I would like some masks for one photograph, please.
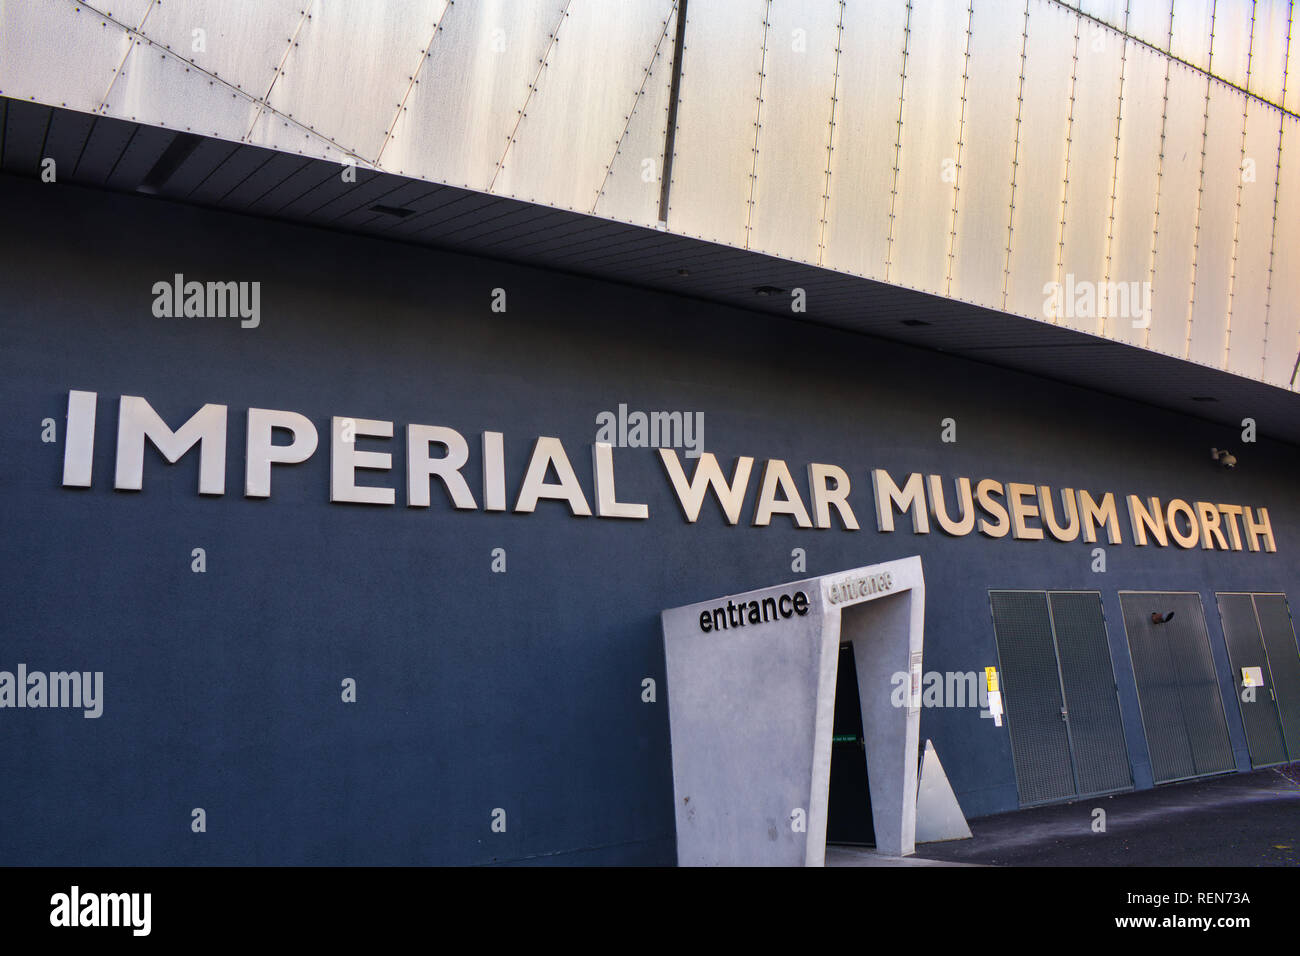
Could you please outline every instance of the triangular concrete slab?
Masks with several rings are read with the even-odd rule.
[[[971,838],[972,834],[931,741],[926,739],[918,791],[915,840],[916,844]]]

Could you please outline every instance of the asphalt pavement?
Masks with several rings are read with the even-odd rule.
[[[1300,762],[1286,766],[1161,786],[1157,788],[1017,811],[969,821],[973,839],[917,846],[916,859],[929,861],[999,866],[1300,866]]]

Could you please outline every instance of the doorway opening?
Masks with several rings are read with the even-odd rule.
[[[836,685],[827,816],[826,843],[831,844],[875,847],[876,843],[869,785],[867,758],[856,666],[852,643],[842,643],[839,649]]]

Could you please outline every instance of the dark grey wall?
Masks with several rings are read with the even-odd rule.
[[[674,855],[670,756],[658,613],[663,608],[791,579],[791,549],[806,548],[809,575],[920,553],[928,583],[925,670],[978,670],[996,662],[988,588],[1100,589],[1137,785],[1151,781],[1117,595],[1121,588],[1201,591],[1225,695],[1231,693],[1214,589],[1297,591],[1296,448],[1268,442],[1243,447],[1237,431],[1026,376],[836,331],[498,263],[124,196],[0,177],[6,219],[0,268],[2,580],[0,668],[104,670],[106,707],[98,721],[65,711],[0,710],[0,860],[22,863],[472,863],[499,860],[672,862]],[[619,498],[649,503],[648,522],[572,518],[562,503],[545,501],[532,516],[404,507],[404,424],[451,425],[471,441],[470,487],[480,489],[479,432],[503,430],[512,505],[536,435],[560,436],[591,498],[590,453],[597,411],[629,408],[704,411],[706,444],[729,468],[736,455],[786,458],[802,488],[807,461],[834,462],[850,471],[861,532],[749,527],[757,477],[740,526],[730,527],[710,501],[696,526],[684,522],[654,451],[616,451]],[[1109,547],[1107,574],[1091,572],[1090,545],[875,532],[870,468],[1025,481],[1102,491],[1267,505],[1278,544],[1277,555],[1134,547]],[[173,428],[208,401],[231,406],[226,496],[199,498],[195,454],[170,467],[150,449],[142,493],[111,490],[119,395],[143,395]],[[970,709],[926,709],[922,719],[968,815],[1013,809],[1018,801],[1007,733]],[[394,420],[394,508],[329,504],[328,424],[331,414]],[[249,406],[300,411],[316,422],[323,444],[308,464],[275,468],[271,500],[242,498],[244,413]],[[235,320],[154,318],[151,285],[176,274],[262,282],[262,326],[244,331]],[[94,488],[61,488],[62,444],[41,443],[41,419],[63,421],[69,388],[99,392]],[[1233,473],[1211,466],[1207,449],[1229,444],[1242,460]],[[1237,708],[1225,697],[1239,767],[1249,766]],[[639,699],[644,676],[661,681],[657,704]],[[958,443],[940,442],[940,419],[958,420]],[[342,678],[358,680],[358,703],[339,701]],[[193,807],[207,810],[208,833],[190,833]],[[508,573],[490,572],[491,550],[507,549]],[[507,289],[508,313],[488,309],[494,287]],[[207,573],[190,571],[194,547],[207,549]],[[488,828],[495,807],[508,811],[506,834]]]

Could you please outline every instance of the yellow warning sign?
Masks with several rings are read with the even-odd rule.
[[[995,692],[999,690],[998,683],[997,672],[995,667],[986,667],[985,669],[988,692]]]

